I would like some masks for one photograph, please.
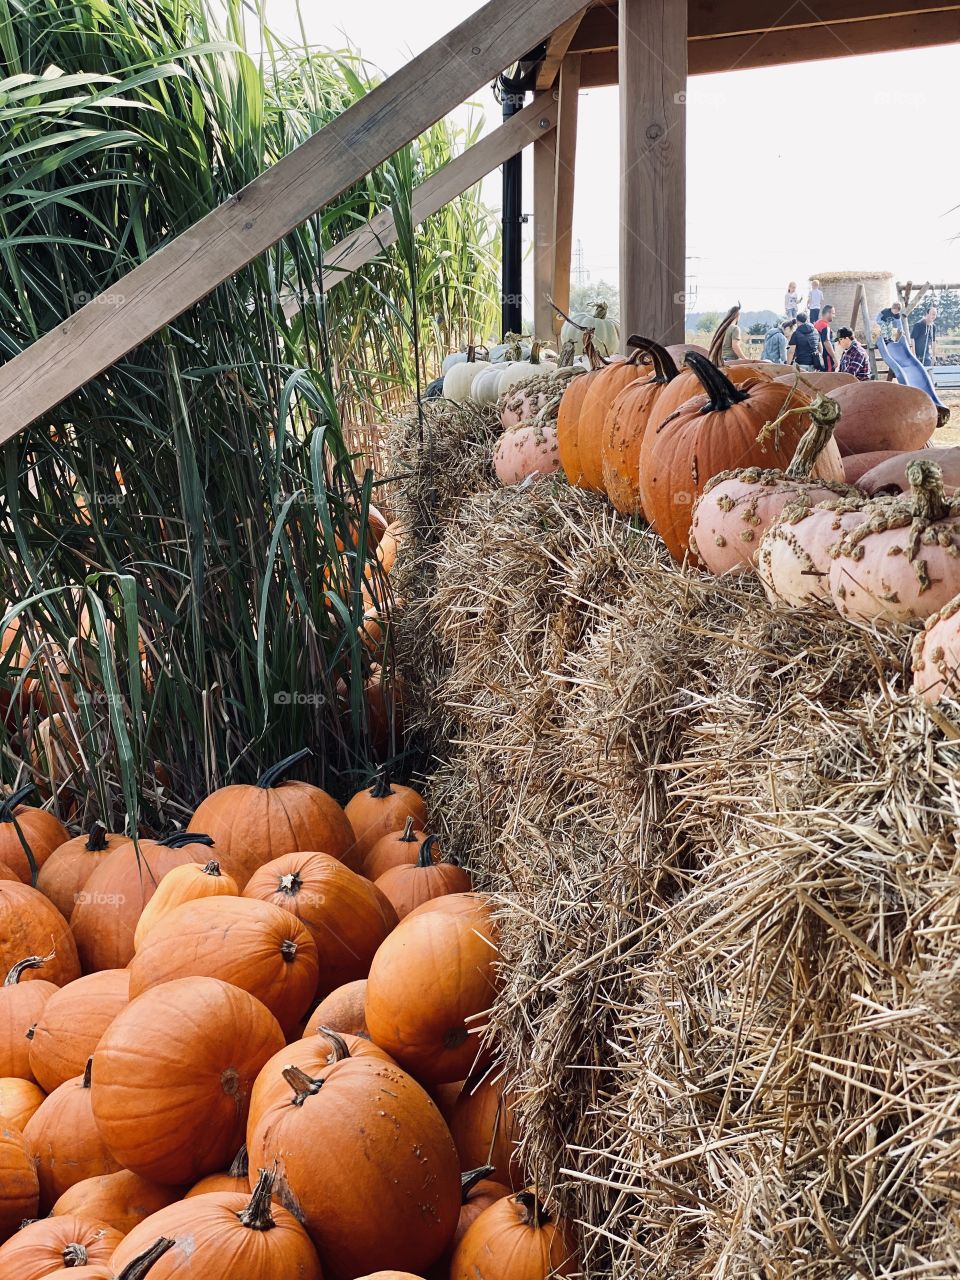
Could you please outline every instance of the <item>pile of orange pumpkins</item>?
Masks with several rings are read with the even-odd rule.
[[[286,778],[299,752],[248,785],[226,786],[202,800],[185,832],[137,843],[99,827],[74,838],[21,790],[0,803],[0,1173],[0,1277],[6,1280],[73,1276],[83,1280],[357,1280],[538,1280],[573,1269],[574,1244],[570,1226],[524,1180],[510,1105],[484,1025],[499,984],[498,928],[489,900],[474,891],[466,870],[442,857],[421,794],[381,773],[343,807],[319,787]]]

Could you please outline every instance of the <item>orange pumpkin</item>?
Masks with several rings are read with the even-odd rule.
[[[78,1269],[88,1265],[110,1262],[114,1251],[124,1238],[120,1232],[105,1224],[81,1219],[72,1214],[31,1221],[10,1237],[0,1249],[0,1276],[12,1280],[43,1280],[60,1269]]]
[[[130,965],[130,994],[133,999],[164,983],[183,978],[210,977],[231,983],[255,996],[275,1016],[283,1029],[290,1032],[310,1007],[317,989],[318,963],[316,943],[303,923],[274,905],[249,898],[215,896],[186,903],[164,916],[148,933]]]
[[[419,854],[420,846],[427,837],[426,832],[414,829],[414,818],[408,817],[403,828],[380,837],[364,857],[360,870],[363,875],[374,882],[389,869],[396,866],[415,863]]]
[[[62,1084],[45,1099],[24,1130],[24,1136],[36,1163],[40,1185],[40,1212],[49,1212],[59,1197],[77,1182],[90,1177],[116,1172],[120,1167],[106,1148],[95,1122],[91,1099],[91,1058],[83,1074]]]
[[[132,1001],[106,1031],[93,1057],[93,1104],[98,1126],[108,1148],[123,1166],[163,1185],[185,1186],[226,1166],[242,1144],[253,1081],[266,1061],[284,1046],[284,1037],[276,1020],[260,1002],[236,986],[209,977],[171,980]]]
[[[433,862],[433,851],[435,837],[430,835],[422,844],[415,864],[395,866],[383,874],[376,882],[376,886],[392,904],[399,920],[404,919],[411,911],[425,902],[445,895],[472,891],[472,882],[468,873],[456,863]]]
[[[113,850],[90,875],[81,893],[70,922],[85,973],[125,967],[135,955],[134,937],[137,924],[144,908],[151,899],[163,877],[173,868],[196,860],[198,849],[210,847],[211,837],[193,832],[178,832],[160,841],[142,840],[136,845],[130,841]]]
[[[461,1174],[461,1208],[457,1227],[452,1241],[436,1270],[438,1276],[446,1280],[453,1254],[468,1229],[485,1210],[502,1199],[511,1195],[511,1188],[489,1178],[494,1169],[489,1165],[483,1165]]]
[[[250,1188],[249,1173],[249,1159],[245,1144],[240,1149],[227,1171],[208,1175],[195,1184],[186,1194],[185,1199],[201,1195],[224,1192],[244,1194],[248,1193]]]
[[[256,1119],[252,1116],[247,1138],[251,1162],[257,1168],[276,1168],[279,1196],[305,1225],[318,1250],[328,1280],[348,1280],[391,1263],[424,1271],[440,1254],[454,1232],[460,1209],[456,1151],[440,1114],[426,1093],[403,1071],[374,1057],[339,1057],[314,1077],[293,1066],[283,1071],[288,1090]]]
[[[171,911],[188,902],[224,896],[238,896],[239,890],[236,882],[231,876],[224,874],[215,859],[204,864],[199,862],[187,863],[174,868],[163,877],[152,897],[143,910],[134,933],[134,947],[138,950],[147,932],[161,919]]]
[[[3,881],[0,885],[0,972],[8,972],[11,967],[26,956],[43,957],[41,968],[24,971],[21,981],[38,978],[61,986],[80,976],[80,969],[76,945],[67,922],[46,898],[38,891],[22,883]]]
[[[39,1211],[39,1181],[33,1158],[21,1132],[0,1120],[0,1245],[20,1227],[23,1220],[35,1218]],[[0,1270],[0,1274],[9,1274],[13,1280],[14,1272],[5,1273]]]
[[[415,789],[392,783],[387,769],[383,768],[379,772],[372,786],[355,794],[346,806],[346,814],[355,833],[354,850],[361,862],[381,837],[404,828],[408,818],[413,818],[415,826],[425,828],[427,824],[426,806],[422,797]]]
[[[47,957],[29,956],[12,965],[0,990],[0,1076],[33,1080],[30,1062],[30,1037],[32,1029],[41,1017],[47,1001],[59,990],[57,984],[45,980],[40,972],[51,963]]]
[[[102,1222],[125,1234],[151,1214],[180,1197],[180,1190],[150,1182],[130,1170],[122,1169],[112,1173],[93,1176],[77,1182],[61,1195],[50,1212],[54,1216],[73,1215],[81,1219]]]
[[[680,374],[669,352],[658,344],[646,339],[630,339],[639,351],[650,352],[655,372],[652,377],[633,380],[620,392],[609,408],[602,427],[600,444],[602,487],[615,508],[623,514],[643,515],[639,492],[640,449],[650,416],[662,393]]]
[[[327,1027],[339,1033],[369,1039],[364,1013],[366,978],[343,984],[325,997],[310,1016],[303,1033],[304,1038],[316,1034],[320,1027]]]
[[[112,1260],[115,1269],[127,1265],[159,1238],[174,1241],[173,1246],[152,1265],[148,1280],[179,1280],[226,1277],[286,1280],[323,1280],[320,1262],[305,1230],[291,1213],[271,1201],[274,1174],[262,1170],[252,1195],[223,1192],[189,1198],[167,1206],[133,1228],[117,1248]]]
[[[125,969],[114,969],[88,975],[54,991],[34,1026],[29,1048],[30,1071],[47,1092],[51,1092],[67,1081],[82,1074],[104,1031],[129,1001],[129,972]]]
[[[50,1273],[46,1280],[146,1280],[151,1272],[156,1261],[174,1245],[172,1240],[161,1237],[149,1248],[137,1256],[120,1271],[115,1271],[111,1263],[103,1262],[77,1267],[70,1266]]]
[[[69,834],[56,817],[41,808],[31,807],[21,802],[36,791],[34,784],[28,784],[13,793],[0,803],[0,861],[17,874],[23,883],[32,884],[34,877],[55,849],[69,839]]]
[[[127,836],[109,832],[99,823],[94,823],[87,835],[67,840],[56,848],[44,863],[37,878],[37,887],[68,920],[90,875],[113,850],[130,842]]]
[[[565,1220],[552,1214],[531,1189],[497,1201],[481,1213],[467,1230],[454,1252],[450,1270],[450,1280],[475,1280],[479,1277],[500,1278],[509,1276],[511,1280],[546,1280],[550,1277],[571,1276],[575,1268],[575,1247],[572,1229]]]
[[[11,1125],[22,1131],[29,1119],[37,1111],[45,1096],[43,1090],[33,1081],[18,1077],[0,1077],[0,1124]]]
[[[320,998],[346,982],[365,977],[377,948],[396,925],[397,917],[391,904],[374,885],[336,859],[322,853],[291,853],[274,860],[254,873],[244,891],[244,897],[269,903],[296,917],[309,932],[316,946],[319,968],[319,981],[315,989]]]
[[[583,401],[592,385],[609,365],[600,357],[591,343],[589,352],[591,367],[585,375],[580,375],[569,379],[563,393],[558,411],[557,426],[557,442],[561,466],[569,483],[580,486],[583,482],[583,474],[579,451],[579,424]],[[618,358],[610,363],[620,362]]]
[[[410,912],[406,919],[410,920],[437,911],[449,914],[473,918],[480,930],[489,933],[492,938],[497,939],[497,928],[490,899],[483,894],[476,892],[465,892],[455,894],[445,895],[439,898],[428,900]]]
[[[452,1085],[440,1086],[434,1091],[435,1099],[449,1127],[459,1154],[461,1169],[467,1171],[482,1164],[490,1164],[495,1180],[517,1189],[522,1188],[524,1181],[517,1151],[518,1132],[509,1095],[505,1091],[501,1082],[488,1073]]]
[[[604,426],[607,415],[617,397],[635,379],[651,380],[651,370],[645,362],[645,353],[638,348],[625,360],[609,364],[588,387],[580,408],[578,426],[578,455],[582,475],[580,487],[603,492],[602,447]]]
[[[216,843],[217,856],[224,871],[233,876],[241,890],[258,867],[288,852],[320,851],[351,864],[348,855],[354,840],[351,825],[338,803],[321,788],[299,781],[282,781],[283,774],[310,753],[308,748],[288,757],[266,771],[255,785],[236,784],[220,788],[201,802],[189,825],[191,830],[209,831]]]
[[[426,1083],[444,1083],[467,1077],[478,1058],[484,1061],[485,1053],[481,1047],[482,1015],[490,1008],[497,990],[495,971],[498,953],[493,932],[483,929],[476,916],[438,911],[406,918],[381,945],[370,968],[366,997],[366,1018],[371,1038],[418,1079]],[[429,997],[424,989],[423,972],[430,973]]]

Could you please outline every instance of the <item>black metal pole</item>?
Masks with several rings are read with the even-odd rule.
[[[503,189],[502,204],[502,268],[501,289],[503,334],[522,332],[522,206],[523,192],[522,169],[522,152],[503,163],[502,172]],[[526,96],[523,91],[514,89],[507,83],[502,83],[502,113],[504,122],[521,110]]]

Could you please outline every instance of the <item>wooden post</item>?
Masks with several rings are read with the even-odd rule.
[[[580,78],[580,55],[566,55],[560,69],[558,119],[556,133],[556,161],[554,207],[554,224],[553,295],[558,307],[569,312],[577,134],[578,105]],[[563,322],[559,315],[553,314],[553,328],[557,334]]]
[[[620,269],[621,331],[624,339],[638,333],[670,344],[684,341],[685,283],[685,191],[687,52],[687,0],[619,0],[620,167]]]
[[[553,293],[553,274],[555,242],[554,204],[556,176],[556,152],[557,134],[555,127],[533,141],[534,234],[533,285],[534,334],[547,340],[553,333],[554,312],[549,300]]]

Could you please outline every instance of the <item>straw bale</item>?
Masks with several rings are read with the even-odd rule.
[[[400,654],[432,761],[431,800],[446,841],[503,903],[504,989],[492,1014],[523,1126],[523,1154],[531,1174],[581,1227],[583,1277],[736,1280],[944,1279],[960,1275],[960,708],[945,706],[933,717],[906,694],[908,638],[852,626],[829,611],[775,611],[752,579],[717,579],[673,567],[653,535],[613,514],[601,499],[548,477],[520,491],[495,487],[470,432],[455,487],[450,480],[407,566]]]

